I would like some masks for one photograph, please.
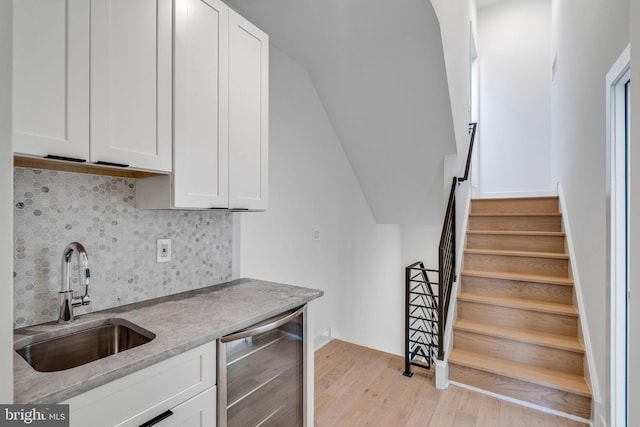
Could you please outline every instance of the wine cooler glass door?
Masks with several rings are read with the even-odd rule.
[[[251,327],[220,339],[219,363],[220,381],[218,409],[220,415],[219,426],[239,427],[258,426],[264,427],[273,426],[294,427],[303,425],[303,326],[305,306],[267,320]]]

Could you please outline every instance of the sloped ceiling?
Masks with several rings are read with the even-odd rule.
[[[230,5],[270,35],[270,41],[307,69],[378,223],[409,224],[433,224],[442,222],[444,180],[443,157],[456,152],[452,117],[439,24],[429,0],[404,0],[391,2],[379,0],[227,0]]]

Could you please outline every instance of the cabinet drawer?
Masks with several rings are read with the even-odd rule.
[[[211,427],[216,425],[216,387],[212,387],[189,400],[179,405],[171,410],[171,415],[154,425],[158,427]]]
[[[63,402],[70,405],[70,419],[72,427],[97,426],[137,426],[172,408],[215,385],[215,343],[209,343],[94,389]]]

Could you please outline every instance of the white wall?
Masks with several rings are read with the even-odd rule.
[[[402,265],[406,266],[417,261],[423,261],[427,268],[438,269],[438,248],[444,215],[450,191],[452,177],[462,175],[466,161],[469,141],[468,126],[471,120],[470,107],[471,103],[470,40],[472,34],[477,39],[475,32],[476,22],[476,9],[474,0],[432,0],[431,2],[439,21],[447,75],[448,87],[456,139],[456,154],[444,157],[443,169],[438,171],[443,177],[443,183],[442,200],[431,201],[440,205],[438,214],[429,225],[418,225],[406,224],[402,226]]]
[[[640,325],[640,261],[640,193],[640,131],[635,120],[632,125],[633,129],[631,137],[630,162],[632,166],[630,172],[630,189],[629,193],[630,213],[630,270],[629,283],[631,294],[629,323],[632,327],[630,337],[630,351],[629,390],[630,402],[637,402],[637,398],[640,394],[640,336],[637,332],[637,325]],[[631,58],[632,86],[632,113],[636,118],[640,109],[640,3],[632,1],[630,5],[631,11],[630,15],[631,27]],[[640,425],[640,405],[631,404],[629,408],[629,415],[628,426],[634,426]]]
[[[12,246],[13,236],[12,224],[13,206],[13,171],[11,141],[11,79],[12,1],[0,1],[0,201],[0,243],[0,283],[2,283],[2,298],[0,298],[0,403],[13,403],[13,276],[13,250]]]
[[[401,258],[401,234],[399,225],[377,225],[339,141],[329,121],[308,74],[301,66],[272,45],[270,59],[270,209],[263,213],[245,213],[241,215],[240,272],[243,277],[253,277],[321,289],[326,292],[314,307],[316,336],[330,327],[334,337],[392,353],[402,354],[404,301]],[[320,229],[320,242],[312,242],[312,230]]]
[[[470,57],[470,38],[472,31],[477,42],[476,25],[476,9],[474,0],[430,0],[439,20],[447,74],[448,87],[456,139],[456,143],[458,158],[456,169],[445,172],[452,176],[459,173],[465,162],[469,140],[467,131],[470,120],[471,90]],[[445,179],[446,195],[450,185],[449,178]]]
[[[377,222],[388,224],[432,224],[439,222],[440,206],[430,201],[442,196],[442,174],[440,170],[443,156],[456,152],[456,146],[440,27],[432,5],[426,0],[405,0],[396,8],[385,0],[315,1],[283,0],[257,1],[253,0],[227,0],[245,16],[270,35],[270,41],[307,70]],[[468,29],[464,38],[468,45]]]
[[[424,262],[426,268],[433,269],[438,269],[438,250],[442,224],[438,225],[424,225],[402,226],[401,232],[402,234],[402,266],[405,267],[418,261]],[[435,275],[430,279],[434,280],[438,278]]]
[[[549,53],[551,40],[551,9],[550,0],[511,0],[478,10],[478,34],[480,74],[479,191],[482,195],[496,195],[515,193],[528,193],[537,194],[553,192],[554,188],[551,177],[551,62]]]
[[[609,403],[607,334],[610,319],[606,270],[606,244],[608,237],[606,226],[606,113],[605,90],[606,74],[629,42],[629,0],[584,0],[580,1],[553,0],[553,33],[552,54],[557,52],[557,73],[552,85],[552,133],[555,177],[563,186],[576,257],[576,261],[586,311],[580,314],[586,317],[595,360],[599,389],[593,393],[602,397],[602,402],[594,402],[597,426],[601,415],[607,416]]]

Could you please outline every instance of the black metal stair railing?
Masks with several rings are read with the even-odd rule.
[[[405,354],[405,376],[412,376],[411,365],[419,366],[429,369],[439,347],[438,308],[438,294],[433,290],[433,286],[438,284],[429,280],[428,273],[438,273],[438,271],[426,269],[422,262],[417,262],[405,268],[406,302],[405,307],[406,313],[405,338],[407,346]]]
[[[456,277],[456,190],[461,182],[468,180],[476,133],[477,123],[469,124],[470,140],[464,176],[453,178],[439,245],[439,266],[438,270],[425,269],[423,262],[417,262],[405,268],[406,295],[405,308],[406,315],[405,324],[405,376],[412,376],[411,366],[419,366],[429,369],[436,359],[443,360],[445,355],[444,342],[444,335],[452,290]],[[438,282],[433,282],[429,280],[428,273],[438,273]],[[432,290],[437,287],[437,294]]]

